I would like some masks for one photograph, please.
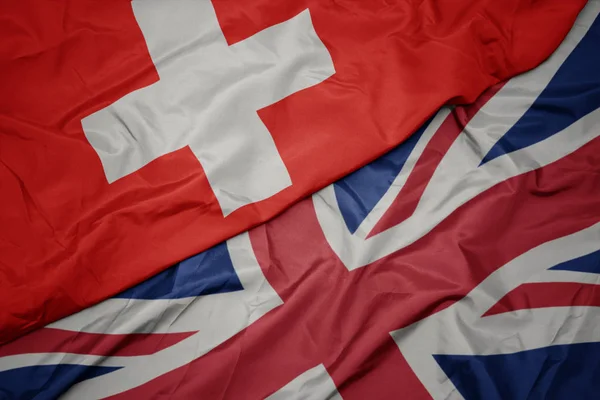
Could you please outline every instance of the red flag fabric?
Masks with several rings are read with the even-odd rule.
[[[4,1],[1,14],[0,75],[0,189],[0,343],[88,306],[140,282],[179,261],[276,215],[292,203],[369,162],[404,140],[443,104],[471,102],[488,86],[538,65],[559,45],[586,1],[482,0],[380,0],[358,1],[297,0],[282,2],[263,0],[176,0],[127,0],[60,2]]]

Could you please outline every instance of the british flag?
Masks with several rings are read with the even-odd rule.
[[[442,109],[405,143],[383,157],[299,203],[275,219],[181,263],[115,297],[0,347],[0,393],[4,398],[249,399],[421,399],[479,399],[596,398],[600,390],[600,289],[600,52],[600,0],[591,0],[558,50],[543,65],[490,90],[473,105]]]

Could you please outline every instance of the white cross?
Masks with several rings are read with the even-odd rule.
[[[158,157],[188,146],[199,160],[225,216],[247,204],[266,199],[291,185],[290,176],[269,132],[257,115],[257,111],[303,89],[316,85],[335,73],[330,54],[315,32],[308,9],[283,23],[271,27],[229,47],[220,28],[212,3],[208,0],[133,0],[132,7],[160,79],[157,83],[130,93],[109,106],[83,119],[82,124],[86,137],[99,156],[109,184],[134,172]]]

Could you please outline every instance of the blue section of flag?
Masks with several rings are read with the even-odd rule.
[[[334,189],[341,213],[350,232],[354,233],[362,222],[388,190],[427,127],[432,120],[429,120],[414,134],[393,150],[351,174],[334,183]]]
[[[583,272],[600,274],[600,251],[596,251],[587,255],[571,260],[561,263],[549,269],[553,270],[562,270]]]
[[[70,387],[79,382],[118,370],[121,367],[104,367],[69,364],[61,364],[59,365],[46,365],[25,367],[8,370],[0,372],[0,398],[5,399],[34,399],[38,400],[55,399],[68,390]]]
[[[527,147],[544,140],[566,128],[578,120],[600,107],[600,53],[597,48],[600,41],[600,20],[597,19],[585,36],[562,65],[551,81],[532,106],[508,132],[494,145],[483,159],[481,165],[505,154]]]
[[[477,356],[451,355],[436,355],[435,359],[465,399],[506,400],[563,399],[567,400],[578,399],[600,399],[600,343],[580,343],[582,344],[560,345],[510,354]]]
[[[216,246],[184,261],[119,294],[116,298],[155,299],[170,299],[190,297],[244,290],[234,268],[225,242]]]

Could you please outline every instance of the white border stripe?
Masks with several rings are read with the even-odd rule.
[[[273,394],[266,398],[269,400],[322,400],[326,399],[337,400],[343,400],[338,391],[334,382],[323,364],[319,365],[306,371],[297,377]]]

